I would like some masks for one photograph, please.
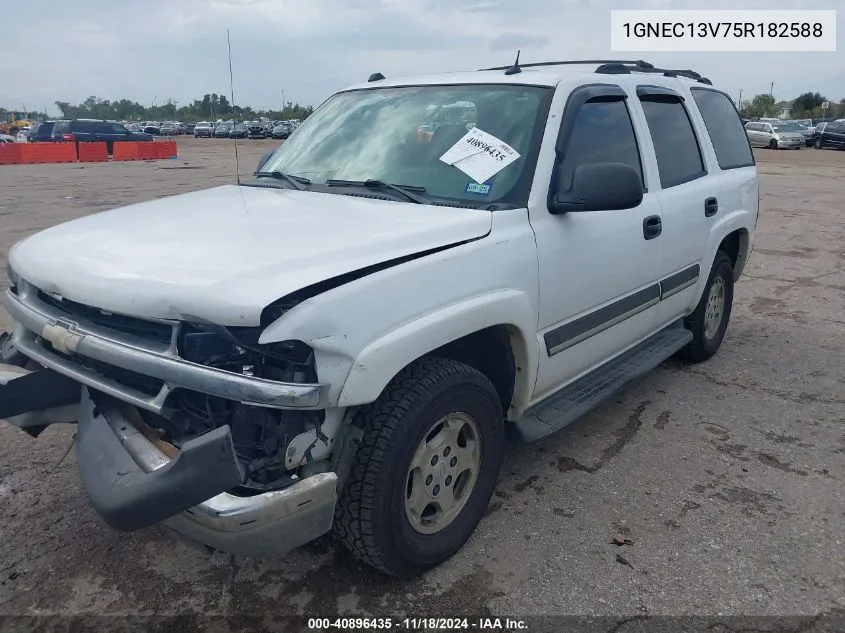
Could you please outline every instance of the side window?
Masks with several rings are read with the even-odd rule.
[[[712,90],[696,88],[692,88],[691,93],[705,124],[705,127],[713,145],[719,167],[724,170],[755,165],[754,158],[747,137],[743,132],[742,120],[733,103],[725,94]],[[748,131],[755,131],[756,123],[750,123],[743,127]]]
[[[572,177],[576,168],[581,165],[597,163],[625,163],[634,168],[642,177],[641,160],[632,122],[624,99],[610,101],[596,101],[583,103],[579,111],[561,163],[561,172],[567,189],[571,187]]]
[[[122,125],[118,124],[114,124],[111,131],[118,134],[127,134],[129,133],[127,129]]]
[[[661,185],[664,189],[686,183],[706,175],[699,145],[694,130],[683,102],[677,99],[656,96],[652,98],[642,98],[641,102],[653,142],[659,170]]]

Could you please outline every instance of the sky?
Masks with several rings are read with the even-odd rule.
[[[473,69],[508,64],[520,48],[522,62],[582,58],[642,58],[659,66],[694,69],[737,98],[741,89],[744,98],[771,91],[777,100],[788,100],[812,89],[836,101],[845,97],[845,4],[840,0],[124,0],[76,0],[66,3],[55,0],[28,0],[21,28],[5,28],[0,44],[6,72],[0,90],[0,107],[58,112],[54,101],[79,102],[92,95],[109,99],[128,98],[146,105],[172,100],[181,106],[206,93],[230,94],[226,32],[230,30],[236,103],[257,108],[278,108],[283,100],[316,106],[340,88],[366,80],[376,70],[388,76]],[[819,53],[611,53],[609,31],[611,9],[729,9],[840,9],[837,16],[838,52]],[[19,12],[11,0],[0,0],[4,15]]]

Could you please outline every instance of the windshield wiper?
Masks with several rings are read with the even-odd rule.
[[[424,196],[417,194],[422,194],[426,191],[425,187],[392,184],[376,179],[370,179],[363,181],[341,180],[330,179],[326,181],[326,186],[357,186],[386,189],[393,191],[400,194],[410,201],[419,204],[431,204],[431,200]]]
[[[256,171],[253,175],[257,177],[269,177],[288,182],[290,184],[296,189],[301,191],[306,190],[306,186],[311,184],[310,179],[304,177],[287,174],[277,170],[275,171]]]

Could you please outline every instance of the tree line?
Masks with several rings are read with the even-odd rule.
[[[288,101],[281,109],[264,109],[256,110],[249,106],[233,106],[223,94],[210,93],[185,105],[179,106],[178,102],[169,99],[162,105],[144,106],[137,102],[128,99],[110,100],[91,96],[78,105],[65,101],[54,102],[63,119],[72,119],[87,118],[126,121],[164,121],[171,120],[192,123],[204,120],[230,119],[249,120],[265,117],[274,120],[306,119],[313,111],[313,106],[305,106]]]
[[[828,98],[817,92],[807,92],[798,96],[792,103],[789,118],[794,119],[845,118],[845,97],[837,102]],[[745,118],[764,117],[779,117],[782,109],[771,94],[759,94],[750,99],[742,101],[739,105],[740,114]],[[821,107],[826,101],[829,105],[825,110]]]

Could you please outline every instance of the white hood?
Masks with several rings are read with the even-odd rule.
[[[382,262],[486,235],[492,224],[490,211],[421,205],[312,192],[230,185],[109,210],[49,228],[19,243],[10,254],[10,263],[16,274],[41,289],[87,305],[133,316],[180,319],[185,313],[224,325],[258,325],[262,309],[277,299],[311,284]]]

